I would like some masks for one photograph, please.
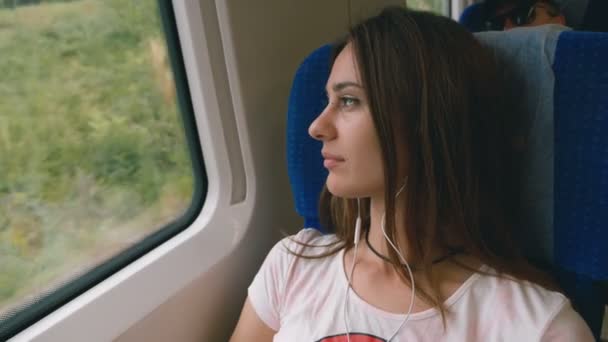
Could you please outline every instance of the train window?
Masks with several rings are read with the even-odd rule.
[[[450,0],[407,0],[406,2],[408,7],[415,9],[429,11],[447,16],[449,16],[450,10]]]
[[[188,225],[200,210],[205,192],[205,176],[190,102],[170,2],[151,0],[12,0],[0,2],[0,71],[0,263],[0,340],[10,337],[171,237]]]

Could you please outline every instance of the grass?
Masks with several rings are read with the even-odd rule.
[[[193,178],[181,122],[175,103],[175,93],[155,1],[82,0],[66,2],[44,2],[40,4],[0,10],[0,123],[0,311],[40,292],[125,248],[179,216],[188,206],[192,194]]]
[[[409,8],[421,10],[426,11],[430,11],[439,14],[443,14],[444,8],[444,4],[447,0],[407,0],[406,3]]]

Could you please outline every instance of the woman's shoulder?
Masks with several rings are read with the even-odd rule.
[[[309,293],[319,286],[332,281],[332,277],[336,276],[339,272],[328,272],[331,268],[339,266],[335,259],[341,254],[336,252],[341,248],[340,240],[333,234],[323,234],[315,229],[306,228],[293,235],[285,237],[276,244],[267,257],[269,266],[280,280],[281,286],[286,300],[290,300],[294,295],[292,287],[297,284],[299,293]]]
[[[483,270],[488,274],[482,275],[476,291],[488,301],[488,313],[492,313],[492,317],[508,319],[517,318],[514,322],[521,325],[521,328],[531,335],[542,332],[561,310],[570,306],[568,298],[559,292],[548,289],[538,284],[518,279],[508,275],[500,274],[490,267],[484,266]]]
[[[495,270],[489,266],[485,266],[481,269],[488,274],[482,277],[485,286],[495,297],[499,305],[507,304],[519,306],[522,309],[534,309],[542,308],[549,311],[559,310],[568,300],[562,293],[548,289],[538,284],[528,281],[518,279],[505,274],[500,274]]]
[[[503,340],[508,333],[508,340],[518,341],[525,340],[546,341],[549,336],[561,335],[572,337],[552,340],[550,341],[592,341],[589,330],[582,318],[573,309],[568,298],[559,292],[548,289],[538,284],[518,279],[498,272],[489,266],[483,265],[475,275],[466,294],[459,298],[453,309],[476,317],[476,321],[486,328],[483,332],[489,337],[485,340]],[[564,327],[568,327],[573,332],[564,335]]]
[[[291,266],[300,256],[309,257],[323,254],[336,246],[339,241],[335,234],[323,234],[315,228],[304,228],[295,234],[287,236],[277,242],[268,254],[268,259],[280,259],[282,264],[286,267]]]
[[[310,282],[313,277],[306,277],[302,275],[306,273],[310,275],[315,271],[319,272],[319,267],[314,267],[314,259],[300,258],[296,255],[309,255],[315,247],[306,247],[326,244],[335,240],[335,236],[325,235],[314,229],[303,229],[296,234],[284,238],[275,244],[266,257],[248,290],[249,299],[259,316],[267,325],[275,330],[279,329],[281,315],[291,306],[293,294],[297,292],[293,290],[294,283],[300,286],[297,290],[302,293],[302,287]]]
[[[519,280],[508,276],[492,277],[496,285],[495,313],[503,311],[512,317],[518,317],[518,322],[528,322],[532,331],[538,331],[540,341],[593,341],[593,337],[586,323],[573,308],[570,301],[563,293],[548,289],[538,284],[532,282]]]
[[[335,234],[323,234],[318,230],[314,228],[304,228],[297,233],[293,235],[288,236],[279,242],[290,246],[294,245],[307,245],[310,247],[318,247],[320,248],[329,244],[334,244],[339,241]]]
[[[286,243],[291,241],[292,242],[296,242],[309,244],[319,242],[319,241],[335,239],[335,234],[323,234],[315,228],[303,228],[295,234],[285,237],[282,241]]]
[[[316,260],[325,260],[328,258],[306,258],[327,254],[327,251],[331,251],[331,246],[336,246],[339,241],[334,234],[323,234],[317,230],[312,228],[306,228],[301,230],[297,233],[283,238],[274,245],[267,255],[259,271],[257,276],[274,281],[281,286],[290,280],[289,279],[297,268],[300,274],[303,267],[305,269],[310,268],[315,269]]]

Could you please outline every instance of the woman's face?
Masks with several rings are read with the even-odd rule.
[[[356,65],[351,44],[347,44],[335,61],[326,86],[328,97],[328,105],[309,127],[309,134],[314,138],[323,142],[322,152],[324,159],[324,165],[329,171],[326,183],[329,191],[335,196],[347,198],[382,196],[384,185],[383,165],[378,137],[375,129],[366,95]]]

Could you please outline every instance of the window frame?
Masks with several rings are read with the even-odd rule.
[[[56,304],[33,323],[21,324],[10,341],[86,340],[93,336],[100,340],[113,340],[231,252],[243,236],[245,228],[240,222],[247,222],[253,214],[254,183],[246,182],[245,175],[253,172],[246,144],[239,144],[238,155],[225,144],[226,136],[236,137],[238,142],[247,139],[246,130],[236,128],[245,124],[243,119],[229,117],[234,108],[218,95],[227,84],[229,71],[223,76],[208,77],[216,67],[226,68],[225,59],[212,58],[213,51],[209,37],[222,33],[216,17],[219,13],[202,13],[199,2],[175,0],[171,2],[158,1],[174,71],[179,102],[193,159],[197,187],[192,205],[184,216],[171,225],[181,229],[163,229],[146,239],[157,239],[156,245],[141,243],[124,252],[135,255],[128,265],[106,269],[105,276],[97,275],[96,282]],[[241,201],[235,201],[233,193],[244,193]],[[243,167],[242,172],[233,169],[235,164]],[[206,172],[207,182],[202,182],[203,178]]]

